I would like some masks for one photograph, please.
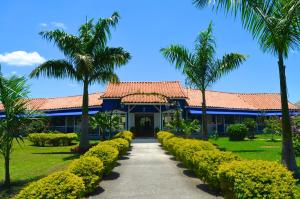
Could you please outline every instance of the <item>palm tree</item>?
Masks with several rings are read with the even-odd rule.
[[[282,108],[282,126],[283,130],[282,149],[282,162],[286,167],[297,175],[298,174],[293,147],[291,125],[289,114],[285,68],[284,59],[287,58],[290,50],[298,48],[300,40],[300,0],[216,0],[214,6],[218,10],[223,8],[227,12],[232,12],[235,16],[240,15],[244,28],[251,32],[253,38],[257,39],[260,46],[263,52],[269,52],[278,57],[278,65],[280,81],[281,104]],[[208,0],[193,0],[195,5],[201,8],[206,6],[209,2]]]
[[[84,24],[80,26],[78,36],[66,33],[62,30],[58,30],[42,32],[39,34],[48,41],[53,41],[56,46],[62,51],[66,58],[67,59],[51,60],[47,61],[36,68],[31,72],[30,77],[39,77],[41,74],[47,77],[62,78],[69,78],[83,83],[82,119],[81,126],[80,146],[82,149],[89,147],[88,132],[89,119],[88,114],[88,91],[89,85],[96,82],[103,83],[110,81],[114,82],[118,81],[118,77],[114,71],[116,67],[119,67],[126,64],[131,58],[130,54],[121,47],[107,47],[107,41],[111,36],[110,29],[118,24],[119,14],[115,12],[111,17],[103,19],[101,17],[95,25],[92,20],[89,20]]]
[[[162,48],[161,51],[163,55],[166,59],[172,63],[175,63],[176,68],[182,70],[186,77],[188,84],[200,90],[202,94],[202,134],[203,139],[207,140],[208,138],[207,115],[206,112],[206,97],[205,93],[206,89],[214,83],[219,79],[225,74],[237,68],[242,62],[246,60],[246,56],[241,54],[236,53],[232,53],[226,54],[220,59],[215,59],[216,49],[215,39],[212,34],[212,26],[213,28],[212,21],[209,25],[207,30],[200,32],[195,42],[194,52],[191,52],[186,48],[180,45],[172,45],[166,48]]]
[[[25,132],[24,130],[30,122],[31,120],[30,116],[33,114],[33,111],[29,110],[27,105],[28,99],[29,88],[26,84],[26,80],[24,77],[12,76],[8,78],[3,77],[0,65],[0,103],[3,105],[5,117],[0,120],[0,153],[2,154],[4,161],[5,174],[4,185],[8,187],[10,186],[10,159],[14,140],[17,140],[17,142],[23,141],[22,137]]]

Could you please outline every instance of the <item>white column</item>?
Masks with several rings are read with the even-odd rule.
[[[162,130],[162,126],[163,126],[162,122],[162,118],[161,105],[160,106],[160,130]]]

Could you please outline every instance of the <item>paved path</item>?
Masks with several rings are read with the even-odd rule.
[[[136,139],[132,145],[133,146],[127,157],[123,158],[119,161],[119,166],[115,167],[112,174],[104,179],[100,184],[101,188],[90,198],[109,199],[201,199],[207,199],[216,198],[216,196],[206,191],[207,187],[198,179],[189,174],[190,172],[181,166],[179,162],[173,160],[171,156],[166,154],[160,147],[158,143],[153,139]]]

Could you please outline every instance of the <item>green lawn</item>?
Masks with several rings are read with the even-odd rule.
[[[70,149],[76,145],[71,146],[57,147],[40,147],[32,146],[29,141],[25,140],[25,143],[20,146],[16,143],[14,143],[14,148],[11,159],[11,177],[13,185],[12,190],[3,190],[3,187],[1,187],[1,182],[3,182],[4,176],[4,166],[3,159],[4,158],[0,157],[0,198],[8,198],[14,195],[24,186],[29,182],[40,178],[50,173],[55,171],[64,169],[73,159],[78,158],[79,155],[70,152]]]
[[[231,151],[239,155],[240,157],[248,159],[256,159],[267,160],[276,161],[280,162],[281,156],[281,140],[280,136],[275,136],[276,141],[270,141],[270,136],[268,135],[259,135],[256,139],[252,140],[238,141],[229,141],[228,137],[223,137],[216,139],[218,140],[212,139],[210,139],[211,142],[217,145],[218,145],[221,150]],[[298,157],[297,160],[297,164],[300,165],[300,157]]]
[[[274,142],[270,141],[271,136],[269,135],[259,135],[256,139],[252,140],[238,141],[229,141],[228,137],[223,137],[216,139],[218,140],[212,139],[210,139],[211,142],[217,145],[221,150],[230,151],[231,151],[237,154],[241,157],[247,159],[258,159],[265,160],[276,161],[280,162],[281,156],[281,140],[280,136],[275,136],[276,141]],[[297,165],[300,166],[300,157],[296,157]],[[300,194],[300,184],[298,184],[298,190]]]

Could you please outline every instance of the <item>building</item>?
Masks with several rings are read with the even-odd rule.
[[[106,91],[102,93],[89,94],[89,114],[92,115],[99,111],[110,111],[121,115],[122,129],[130,129],[134,128],[137,136],[153,136],[156,128],[163,129],[172,118],[176,110],[180,108],[182,118],[201,120],[202,109],[201,111],[202,99],[201,93],[199,90],[183,88],[179,81],[165,81],[163,82],[130,82],[110,83],[107,87]],[[246,117],[250,117],[256,119],[258,123],[258,132],[262,129],[259,118],[263,116],[281,116],[281,110],[280,95],[277,93],[254,93],[248,94],[211,91],[206,92],[209,133],[215,132],[224,133],[227,125],[240,122]],[[80,123],[82,96],[75,96],[52,98],[39,98],[29,100],[29,107],[42,111],[44,116],[49,117],[50,121],[49,128],[55,130],[66,132],[80,131]],[[296,106],[289,102],[290,115],[300,114]],[[97,132],[91,129],[91,132]]]

